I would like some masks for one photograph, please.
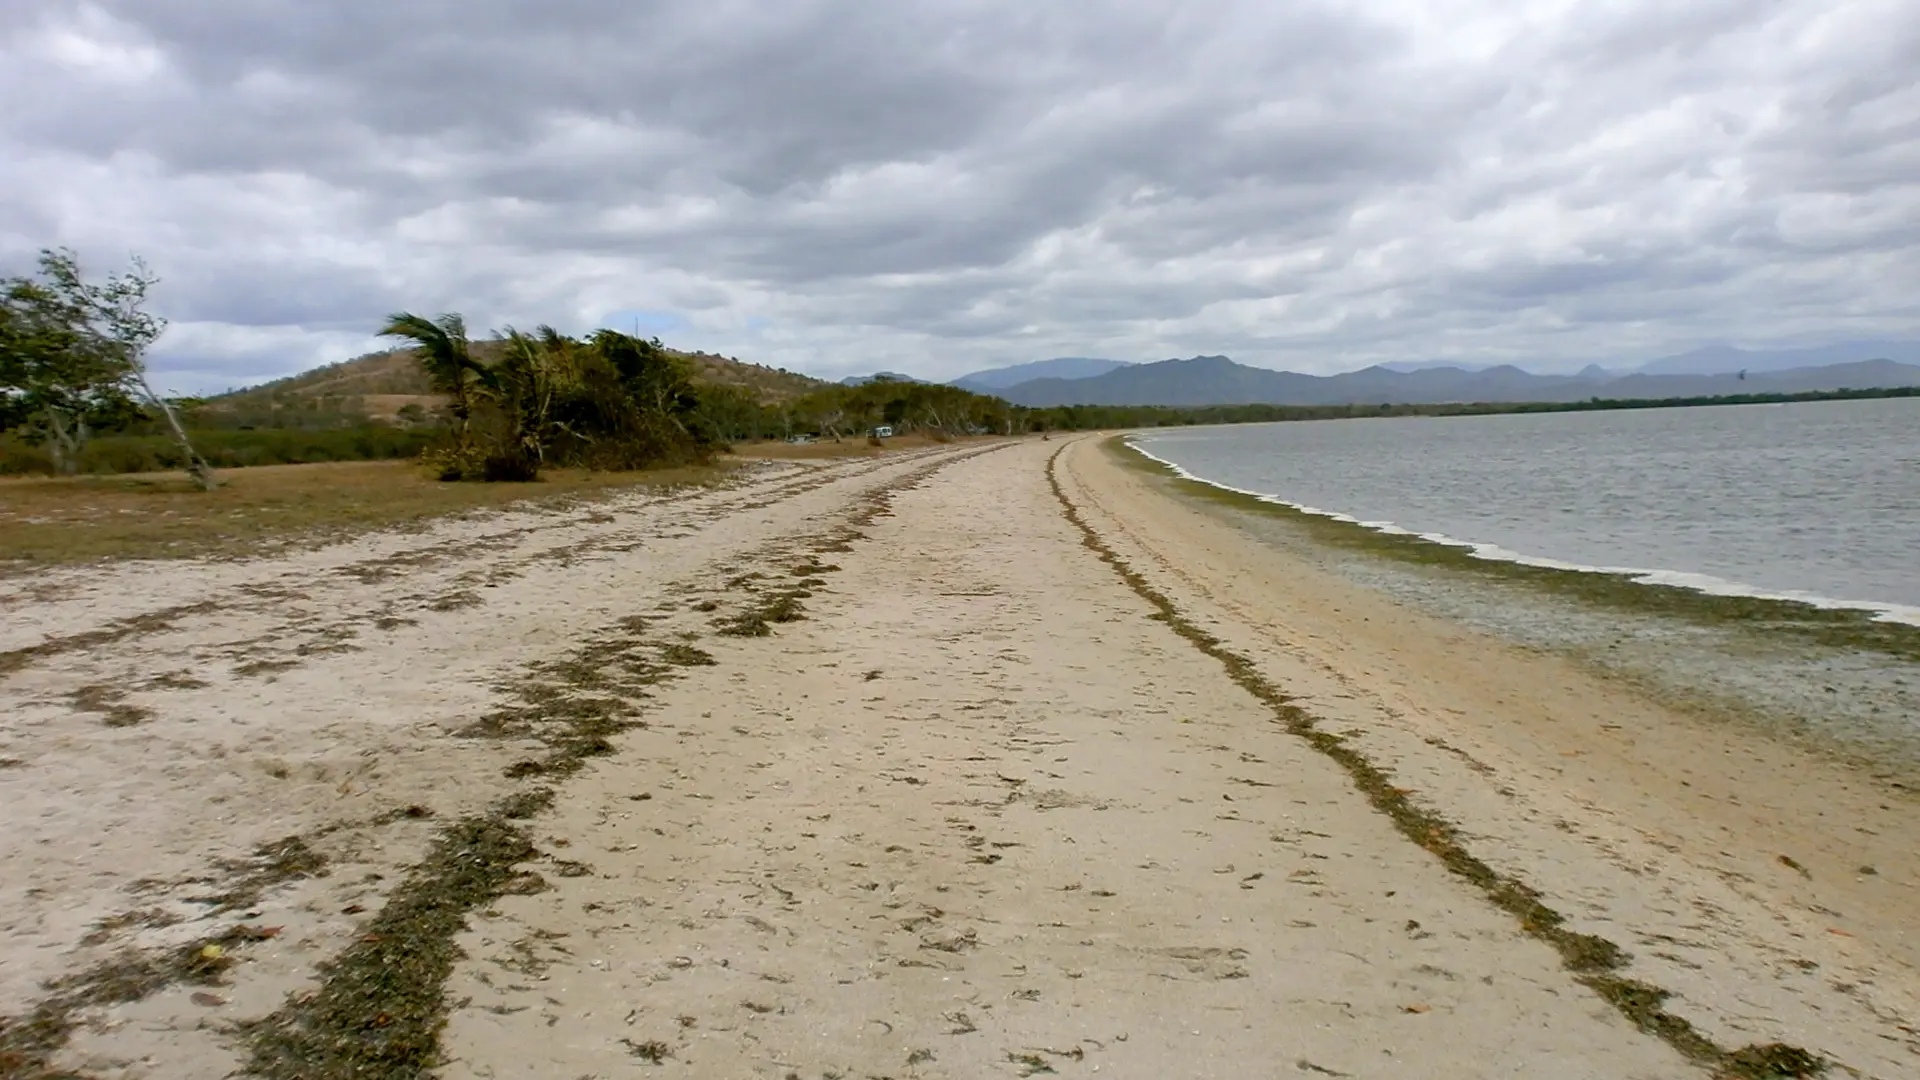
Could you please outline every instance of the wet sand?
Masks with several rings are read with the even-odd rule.
[[[0,666],[3,918],[0,1015],[23,1017],[60,995],[41,981],[227,936],[217,971],[66,1011],[72,1029],[34,1061],[97,1076],[345,1075],[354,1055],[414,1029],[436,1038],[442,1076],[1020,1076],[1689,1077],[1729,1064],[1702,1051],[1790,1043],[1886,1080],[1920,1071],[1916,1010],[1915,805],[1840,766],[1683,716],[1558,660],[1480,637],[1293,562],[1085,438],[929,449],[864,461],[772,465],[726,490],[460,522],[262,562],[81,569],[0,583],[8,660]],[[510,879],[463,902],[445,994],[420,1016],[342,991],[342,973],[396,928],[395,898],[435,893],[449,832],[484,824],[520,841]],[[1647,1034],[1603,990],[1645,985],[1697,1041]],[[1555,940],[1612,941],[1631,958],[1614,971],[1572,970]],[[299,1073],[233,1024],[260,1018],[315,1055]],[[596,744],[541,735],[590,708],[624,719]],[[1515,888],[1565,919],[1560,938],[1513,915]],[[1491,870],[1500,895],[1461,870],[1463,857]],[[274,869],[292,837],[313,857]],[[530,817],[498,808],[543,791]],[[1370,791],[1356,760],[1392,783]],[[119,727],[99,705],[139,712]]]

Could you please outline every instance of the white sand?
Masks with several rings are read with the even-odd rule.
[[[770,467],[736,488],[557,512],[485,516],[269,561],[83,569],[0,583],[0,650],[103,629],[160,610],[198,604],[167,625],[37,658],[0,679],[0,788],[8,819],[0,840],[0,1016],[31,1008],[42,982],[128,947],[194,940],[239,919],[284,930],[245,948],[218,1005],[195,1004],[184,986],[92,1014],[59,1061],[103,1077],[221,1076],[244,1059],[227,1023],[272,1012],[357,934],[442,823],[516,788],[501,772],[525,747],[450,736],[503,699],[502,682],[637,613],[659,618],[648,633],[699,632],[718,665],[689,669],[646,702],[648,725],[569,781],[533,830],[547,891],[503,898],[470,920],[444,1042],[446,1077],[646,1075],[635,1047],[664,1050],[662,1075],[970,1077],[1053,1070],[1118,1076],[1677,1077],[1704,1074],[1576,981],[1554,954],[1370,807],[1344,770],[1291,734],[1086,547],[1049,486],[1048,462],[1095,534],[1178,606],[1465,832],[1475,855],[1539,888],[1549,905],[1634,954],[1624,974],[1676,992],[1668,1007],[1726,1046],[1786,1040],[1885,1080],[1920,1074],[1915,939],[1915,807],[1832,764],[1670,712],[1559,661],[1486,641],[1290,563],[1084,440],[941,449],[865,462]],[[878,487],[945,463],[869,526],[798,621],[765,638],[717,638],[693,605],[747,570],[788,566]],[[207,918],[192,879],[262,843],[337,826],[314,839],[331,873],[271,889],[253,910]],[[121,729],[72,704],[75,692],[141,685],[124,699],[153,715]],[[102,918],[154,909],[189,920],[80,942]],[[436,816],[372,825],[377,814],[411,803]],[[152,683],[173,672],[207,683],[194,689]]]

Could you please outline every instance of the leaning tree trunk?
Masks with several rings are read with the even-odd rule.
[[[139,387],[148,400],[160,410],[167,421],[172,434],[183,453],[186,463],[186,471],[202,491],[213,491],[218,485],[212,468],[195,450],[185,429],[171,403],[156,393],[143,375],[138,377]]]
[[[71,428],[68,423],[68,419],[60,409],[50,407],[45,410],[49,431],[49,444],[57,475],[71,476],[77,473],[79,457],[87,436],[87,431],[83,420],[75,419]]]

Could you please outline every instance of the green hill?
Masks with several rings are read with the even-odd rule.
[[[391,420],[406,406],[414,403],[429,411],[440,403],[409,347],[370,354],[207,399],[202,408],[208,412],[241,415],[290,411],[358,414],[376,420]],[[711,353],[671,351],[687,360],[693,367],[696,381],[710,385],[737,387],[750,392],[762,404],[783,404],[830,384],[801,374]],[[483,362],[497,346],[491,341],[475,341],[471,348]]]

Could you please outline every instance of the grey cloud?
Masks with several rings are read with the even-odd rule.
[[[1798,0],[1560,6],[1487,0],[1436,12],[1411,0],[1340,3],[1204,0],[1171,8],[1112,0],[1064,6],[958,0],[876,5],[863,0],[554,2],[204,0],[20,0],[0,37],[0,96],[33,104],[0,117],[0,260],[11,265],[45,244],[71,244],[105,262],[139,249],[163,271],[162,306],[181,324],[160,357],[201,379],[232,380],[343,357],[392,308],[461,309],[480,327],[545,321],[580,330],[619,310],[678,311],[691,323],[681,342],[831,375],[883,366],[948,376],[978,364],[1100,352],[1138,360],[1199,351],[1306,370],[1430,356],[1611,362],[1713,339],[1817,334],[1823,307],[1837,338],[1920,329],[1920,90],[1920,17]]]
[[[236,325],[303,326],[316,331],[352,331],[360,320],[340,320],[341,312],[374,310],[390,302],[386,289],[362,272],[339,266],[291,265],[274,258],[233,253],[213,262],[200,261],[177,264],[164,277],[168,308],[178,320]]]
[[[1616,68],[1622,63],[1697,56],[1727,35],[1742,28],[1766,22],[1795,6],[1788,0],[1694,0],[1685,4],[1672,4],[1657,0],[1635,0],[1631,2],[1596,5],[1573,12],[1564,55],[1582,62],[1584,66],[1604,70]]]

